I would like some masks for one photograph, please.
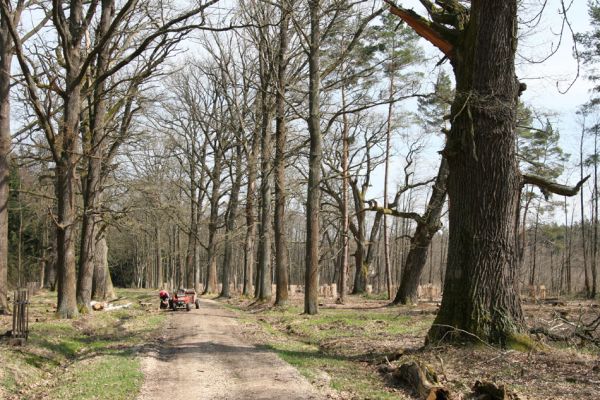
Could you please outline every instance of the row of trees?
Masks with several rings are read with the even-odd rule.
[[[523,327],[518,291],[519,271],[527,270],[529,284],[539,283],[544,233],[552,232],[552,243],[564,242],[559,269],[550,251],[552,287],[569,291],[578,283],[575,251],[582,245],[586,290],[595,295],[597,223],[581,222],[582,234],[572,220],[553,230],[540,223],[545,201],[535,193],[575,195],[585,178],[574,188],[554,184],[567,160],[557,144],[558,134],[549,122],[536,123],[532,113],[519,106],[518,97],[524,89],[514,74],[516,2],[471,1],[470,8],[455,0],[421,1],[430,19],[391,3],[311,0],[305,3],[249,1],[234,6],[220,29],[214,27],[213,0],[183,11],[160,2],[142,5],[132,0],[117,5],[113,0],[43,4],[2,1],[2,24],[6,54],[17,59],[21,74],[13,76],[10,61],[3,75],[14,82],[21,128],[11,137],[9,112],[0,114],[4,149],[2,210],[15,209],[11,241],[19,244],[17,253],[36,259],[37,268],[25,268],[19,257],[13,285],[37,277],[53,286],[56,275],[59,315],[70,318],[87,309],[93,294],[106,297],[110,263],[115,284],[154,287],[192,286],[228,298],[231,285],[260,300],[286,304],[289,285],[305,282],[305,313],[316,314],[319,280],[338,284],[340,303],[348,293],[364,294],[369,283],[383,289],[395,303],[415,303],[419,282],[439,280],[444,283],[444,299],[430,339],[442,338],[452,326],[501,343]],[[455,85],[443,71],[429,77],[421,72],[426,61],[418,42],[418,34],[433,43],[451,63]],[[39,18],[28,35],[18,17],[29,6]],[[6,308],[7,263],[0,265],[0,300]],[[194,37],[187,55],[177,55],[182,39]],[[447,193],[449,197],[448,230],[441,231]],[[14,139],[20,144],[11,164],[7,155]],[[432,147],[443,156],[426,155]]]

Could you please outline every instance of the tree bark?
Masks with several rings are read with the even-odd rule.
[[[156,287],[159,289],[163,289],[164,287],[163,264],[162,255],[162,239],[160,226],[156,225],[155,228],[155,252],[156,274]]]
[[[585,218],[584,195],[582,190],[580,193],[581,227],[581,242],[583,257],[584,280],[584,284],[586,296],[590,296],[591,289],[589,279],[587,264],[586,237],[585,228]],[[582,128],[580,143],[580,179],[583,179],[584,172],[583,171],[584,166],[583,155],[584,136],[585,132],[585,127]]]
[[[520,181],[515,151],[515,136],[516,114],[519,85],[513,68],[516,48],[517,0],[502,1],[483,0],[472,2],[470,21],[465,33],[465,41],[456,51],[460,60],[453,63],[457,85],[457,94],[452,107],[453,123],[446,151],[450,170],[448,182],[450,234],[447,272],[441,308],[428,335],[430,341],[442,339],[450,326],[465,330],[491,342],[506,343],[517,333],[523,331],[524,321],[517,290],[514,225]]]
[[[318,308],[319,262],[320,222],[320,206],[321,194],[320,190],[321,180],[322,148],[322,138],[320,126],[321,119],[320,104],[320,61],[319,57],[321,36],[320,27],[320,18],[319,14],[321,6],[321,0],[309,0],[310,26],[309,61],[309,110],[308,127],[310,138],[309,171],[307,194],[307,223],[306,246],[305,292],[304,301],[304,313],[311,315],[317,314]]]
[[[516,158],[515,134],[517,102],[521,87],[516,78],[514,66],[517,36],[517,1],[472,0],[469,12],[457,1],[453,3],[457,11],[455,29],[456,37],[444,36],[436,26],[407,20],[421,36],[433,33],[431,41],[450,58],[454,71],[457,88],[451,114],[452,126],[444,153],[449,163],[448,193],[450,230],[447,271],[441,308],[428,335],[428,342],[470,336],[459,333],[466,330],[484,340],[504,344],[524,330],[524,321],[517,290],[514,223],[516,216],[521,180]]]
[[[93,260],[94,264],[94,272],[92,290],[92,298],[99,301],[111,300],[116,298],[110,274],[108,263],[108,248],[105,235],[102,233],[98,239],[94,247],[95,252]]]
[[[99,80],[95,85],[91,107],[94,111],[90,126],[90,142],[86,143],[88,155],[88,166],[86,180],[83,192],[84,210],[82,218],[81,241],[79,259],[79,271],[77,285],[77,301],[80,312],[86,313],[91,310],[90,303],[92,296],[92,285],[94,270],[94,260],[96,237],[96,225],[98,221],[97,208],[100,202],[101,182],[104,149],[106,145],[105,135],[106,101],[106,80]],[[102,40],[108,33],[114,10],[114,0],[102,0],[100,22],[98,30],[98,40]],[[102,75],[109,68],[110,46],[105,46],[99,51],[96,67],[96,76]]]
[[[598,242],[598,225],[599,221],[598,214],[599,209],[598,204],[599,201],[598,196],[599,195],[598,188],[598,128],[597,124],[594,128],[594,194],[593,198],[594,212],[594,219],[593,223],[594,225],[592,245],[591,270],[591,281],[592,279],[591,287],[590,298],[595,300],[597,293],[597,264]]]
[[[255,197],[257,174],[256,161],[259,148],[258,130],[255,127],[251,140],[251,148],[248,157],[248,178],[246,196],[246,206],[245,210],[246,218],[246,234],[244,246],[244,270],[243,295],[248,296],[252,295],[253,275],[255,260],[255,240],[256,232]]]
[[[190,179],[190,229],[188,234],[188,238],[185,263],[186,277],[186,287],[190,288],[194,287],[195,281],[195,268],[196,260],[197,238],[198,233],[197,212],[196,195],[195,197],[196,188],[195,165],[191,164]]]
[[[342,117],[343,118],[342,139],[342,208],[341,212],[342,224],[342,248],[340,264],[339,281],[339,294],[338,303],[344,304],[347,291],[349,256],[349,201],[348,196],[349,176],[349,136],[349,126],[347,114],[345,112]],[[345,102],[345,92],[342,90],[342,101]]]
[[[272,214],[271,193],[271,162],[272,154],[270,114],[268,108],[266,94],[267,87],[261,88],[261,102],[263,102],[261,109],[262,126],[261,131],[261,181],[260,190],[261,200],[260,204],[261,208],[259,229],[258,260],[257,273],[259,277],[257,291],[257,299],[263,301],[270,301],[272,295],[271,284],[271,242],[272,238],[271,233]]]
[[[83,8],[82,1],[74,1],[71,8],[68,23],[71,40],[63,44],[65,57],[70,65],[66,72],[66,89],[64,111],[59,140],[61,144],[56,162],[56,189],[58,202],[57,228],[58,268],[58,302],[57,313],[62,318],[73,318],[79,315],[77,305],[76,294],[75,241],[75,228],[76,220],[75,201],[76,169],[78,161],[78,134],[80,122],[81,96],[81,81],[78,77],[81,66],[81,31]],[[62,23],[56,21],[57,26]]]
[[[233,179],[228,208],[226,213],[225,230],[225,244],[222,275],[222,289],[219,297],[230,298],[230,278],[233,271],[233,262],[234,250],[233,246],[239,202],[239,197],[242,181],[242,154],[241,145],[237,144],[235,148],[236,155],[235,160],[235,175]]]
[[[9,162],[11,143],[10,108],[10,87],[12,52],[12,43],[3,18],[0,25],[0,314],[8,312],[8,302],[7,298],[8,292],[8,212],[9,190]]]
[[[279,306],[285,305],[288,300],[288,288],[289,280],[288,271],[289,263],[287,249],[286,222],[285,208],[286,204],[286,181],[285,177],[287,132],[285,110],[286,76],[286,55],[288,47],[289,25],[291,13],[290,5],[288,0],[281,0],[280,4],[282,19],[280,23],[279,45],[277,61],[276,122],[275,184],[275,219],[274,228],[275,250],[276,292],[275,304]]]
[[[208,250],[208,257],[206,284],[203,294],[210,294],[217,293],[217,264],[216,237],[218,226],[219,201],[221,194],[220,188],[221,184],[222,158],[222,148],[218,142],[214,147],[214,164],[211,172],[212,190],[210,200],[210,214],[208,228],[209,233]]]
[[[366,292],[368,269],[370,268],[365,263],[364,259],[367,250],[365,221],[366,215],[364,204],[364,194],[358,186],[356,180],[351,181],[351,185],[353,196],[356,219],[356,228],[353,232],[356,245],[356,249],[354,254],[355,262],[355,273],[352,294],[361,294]]]

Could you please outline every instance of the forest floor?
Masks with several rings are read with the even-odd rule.
[[[388,371],[412,360],[424,363],[437,373],[440,383],[449,390],[454,399],[468,399],[477,380],[502,385],[518,399],[600,399],[600,348],[592,343],[581,341],[576,337],[563,341],[548,341],[545,335],[533,336],[532,340],[508,349],[501,349],[481,343],[450,346],[440,344],[423,347],[425,337],[440,303],[424,302],[417,306],[387,307],[388,302],[351,296],[344,306],[334,304],[333,299],[322,304],[317,316],[302,315],[302,298],[295,298],[286,309],[253,303],[251,299],[230,299],[227,306],[238,310],[245,325],[244,332],[248,341],[277,352],[281,358],[293,365],[318,388],[336,391],[328,396],[343,399],[409,399],[420,398]],[[581,324],[599,317],[600,313],[597,303],[576,300],[554,304],[525,303],[524,309],[528,326],[543,327],[558,335],[574,331],[571,321]]]
[[[112,304],[131,304],[130,308],[97,312],[72,320],[55,319],[56,293],[42,292],[33,298],[30,310],[30,338],[24,346],[12,346],[0,339],[0,399],[15,400],[73,400],[96,399],[123,400],[165,398],[247,399],[410,399],[419,398],[390,371],[411,360],[427,364],[456,400],[466,399],[476,381],[487,381],[504,386],[519,399],[600,399],[600,347],[571,334],[600,318],[598,303],[575,300],[546,304],[524,303],[528,325],[546,329],[556,340],[548,340],[548,335],[535,335],[521,346],[502,350],[482,343],[453,346],[438,344],[423,347],[424,339],[439,305],[435,302],[423,302],[413,307],[386,307],[385,301],[351,295],[343,307],[324,300],[317,316],[302,315],[302,298],[294,298],[286,308],[254,303],[251,299],[235,298],[225,301],[203,300],[200,310],[171,312],[158,310],[157,292],[148,290],[118,290],[119,300]],[[0,334],[10,329],[10,316],[0,316]],[[569,340],[557,340],[558,336],[569,336]]]

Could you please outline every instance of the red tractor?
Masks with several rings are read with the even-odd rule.
[[[189,312],[194,304],[197,310],[200,306],[200,300],[196,297],[196,293],[194,289],[184,289],[180,288],[173,297],[169,299],[169,303],[170,307],[173,311],[184,308]]]

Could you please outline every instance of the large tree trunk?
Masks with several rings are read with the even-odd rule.
[[[76,149],[74,135],[63,132],[65,141],[70,140],[72,144],[67,144],[62,154],[62,158],[56,165],[57,179],[57,196],[58,202],[57,233],[58,305],[57,312],[60,318],[73,318],[79,315],[76,298],[76,285],[77,281],[75,263],[75,240],[74,235],[76,219],[75,208],[75,173],[76,161],[74,156]],[[65,112],[67,121],[77,118],[73,116],[71,111],[66,111],[73,108],[68,107]]]
[[[99,301],[111,300],[115,298],[114,288],[113,287],[108,264],[108,248],[105,235],[101,234],[94,247],[95,251],[93,261],[94,267],[94,271],[92,289],[92,298]]]
[[[94,271],[94,264],[93,260],[95,252],[94,246],[96,242],[95,228],[98,221],[97,208],[100,202],[100,198],[104,149],[106,145],[105,135],[106,97],[106,80],[101,80],[95,85],[92,102],[93,117],[90,123],[90,130],[91,140],[85,144],[88,160],[88,170],[83,192],[84,202],[84,209],[82,220],[81,241],[79,259],[79,271],[77,285],[77,301],[80,312],[90,312],[90,303],[92,296],[92,283]],[[102,0],[100,23],[98,29],[99,41],[108,34],[114,9],[114,0]],[[98,54],[96,69],[96,76],[102,75],[107,69],[109,64],[110,50],[109,46],[105,46]]]
[[[4,21],[1,21],[0,30],[0,314],[7,312],[8,308],[7,296],[8,292],[8,212],[9,188],[9,157],[11,144],[10,119],[10,72],[12,56],[11,43]]]
[[[392,304],[416,304],[418,300],[417,292],[420,279],[427,260],[428,251],[433,237],[440,227],[440,219],[446,196],[446,184],[448,176],[448,164],[446,159],[442,158],[438,173],[426,211],[422,219],[417,222],[417,226],[414,234],[411,240],[410,249],[402,273],[400,286]]]
[[[261,178],[260,191],[260,218],[259,231],[256,297],[262,301],[270,301],[272,294],[271,284],[272,280],[271,248],[272,242],[272,206],[271,198],[273,145],[272,140],[272,97],[270,93],[273,75],[272,66],[267,62],[268,54],[267,31],[261,27],[259,47],[260,58],[259,63],[259,70],[260,90],[259,94],[260,138],[260,149],[261,153],[260,174]]]
[[[470,20],[451,58],[457,84],[456,96],[452,108],[452,126],[445,152],[449,164],[448,195],[450,200],[449,217],[450,232],[447,271],[441,308],[428,335],[428,341],[434,342],[443,338],[455,328],[469,332],[484,340],[504,344],[523,329],[524,323],[517,290],[514,226],[521,181],[516,158],[515,141],[516,114],[519,85],[515,75],[514,64],[517,36],[517,0],[473,0],[470,12]]]
[[[191,139],[191,152],[186,156],[189,158],[190,178],[190,229],[188,237],[185,268],[187,272],[186,283],[186,287],[199,289],[200,277],[198,254],[198,237],[200,221],[202,214],[202,204],[204,199],[205,191],[206,169],[202,167],[198,180],[196,176],[197,165],[204,166],[206,162],[207,150],[207,139],[203,142],[198,161],[197,158],[197,151],[195,141]]]
[[[83,24],[83,1],[72,1],[68,21],[64,21],[55,13],[54,24],[68,31],[68,40],[62,44],[64,56],[67,64],[65,80],[64,109],[59,135],[53,143],[59,146],[55,149],[56,175],[56,188],[58,209],[57,222],[57,234],[58,298],[57,314],[63,318],[73,318],[79,314],[77,306],[76,293],[77,284],[75,262],[75,235],[76,213],[75,206],[76,169],[78,161],[78,136],[80,124],[80,112],[82,104],[81,92],[82,82],[79,76],[82,67],[81,50],[83,32],[81,28]]]
[[[275,221],[274,228],[275,246],[276,296],[275,305],[285,305],[288,299],[288,288],[289,280],[288,271],[289,263],[287,249],[285,214],[286,194],[286,182],[285,178],[287,129],[285,112],[286,74],[286,56],[288,45],[288,35],[291,8],[288,0],[280,0],[282,19],[280,27],[280,37],[277,62],[278,66],[276,100],[276,145],[275,168]]]
[[[360,190],[357,183],[354,179],[351,184],[355,208],[356,222],[356,228],[354,232],[353,231],[356,245],[356,249],[354,254],[355,262],[355,273],[352,294],[361,294],[366,292],[368,270],[368,266],[365,262],[366,249],[367,245],[366,232],[366,213],[364,208],[363,195]]]
[[[307,223],[306,246],[305,292],[304,301],[304,313],[311,315],[317,314],[318,308],[319,262],[320,222],[320,208],[321,194],[320,190],[321,180],[322,148],[322,137],[320,127],[320,59],[319,55],[321,38],[319,14],[321,10],[321,0],[316,0],[309,1],[310,23],[309,66],[309,109],[308,128],[310,136],[309,171],[307,194]]]

